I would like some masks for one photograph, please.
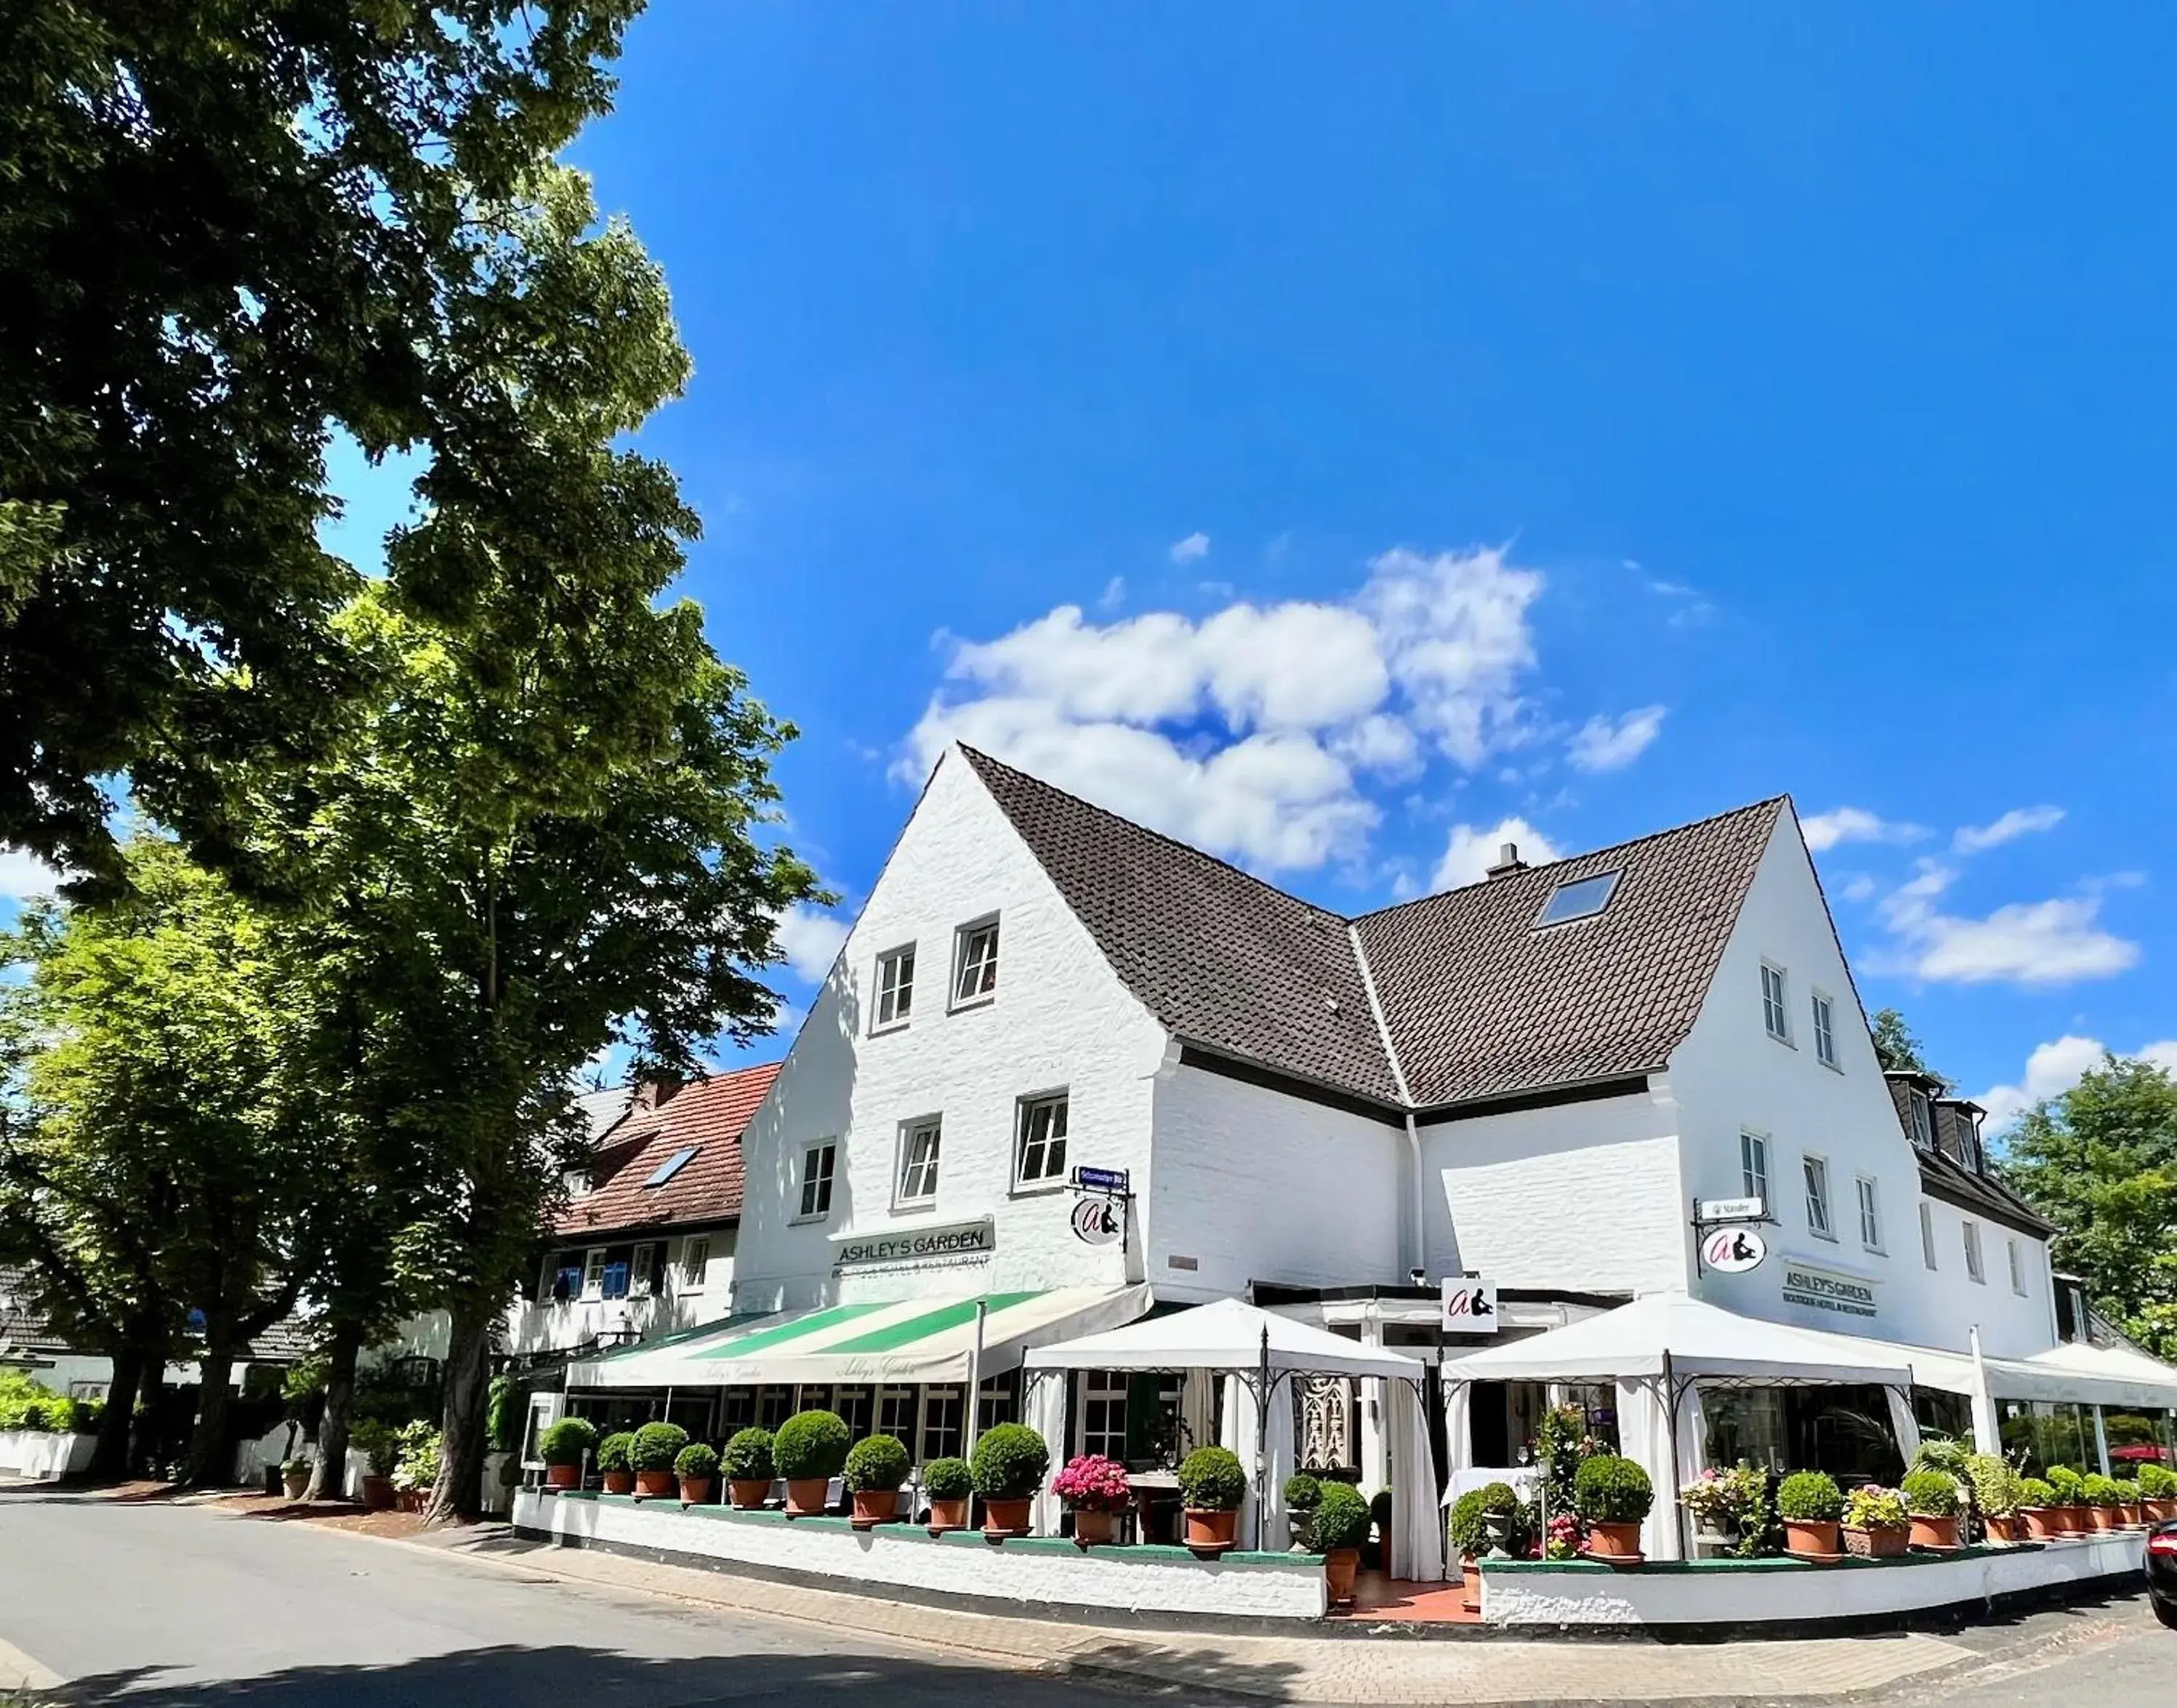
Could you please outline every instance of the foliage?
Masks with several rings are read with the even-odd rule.
[[[2082,1503],[2084,1480],[2081,1473],[2066,1465],[2053,1465],[2048,1467],[2046,1479],[2054,1492],[2056,1505],[2072,1506]]]
[[[1394,1504],[1392,1489],[1386,1486],[1370,1498],[1370,1509],[1372,1520],[1382,1536],[1388,1536],[1394,1510]]]
[[[1635,1523],[1645,1518],[1653,1504],[1653,1489],[1646,1471],[1634,1460],[1614,1455],[1599,1454],[1585,1459],[1580,1465],[1575,1487],[1575,1511],[1589,1523]]]
[[[537,1440],[538,1454],[548,1465],[580,1465],[585,1454],[593,1449],[598,1438],[595,1424],[584,1417],[563,1417],[543,1431]]]
[[[1957,1481],[1947,1472],[1929,1469],[1910,1471],[1901,1482],[1900,1491],[1912,1516],[1938,1519],[1956,1517],[1961,1504]]]
[[[392,1477],[397,1487],[413,1490],[429,1488],[437,1482],[440,1471],[441,1441],[439,1430],[427,1421],[419,1420],[396,1431],[398,1456]]]
[[[2164,1068],[2143,1060],[2123,1060],[2109,1055],[2062,1095],[2040,1103],[2012,1129],[2000,1167],[2002,1177],[2060,1230],[2051,1252],[2056,1266],[2083,1275],[2096,1305],[2122,1332],[2161,1358],[2177,1357],[2177,1083]]]
[[[1952,1438],[1932,1434],[1924,1438],[1915,1456],[1912,1470],[1931,1469],[1957,1478],[1970,1476],[1970,1462],[1973,1455],[1970,1446]]]
[[[636,1437],[632,1432],[620,1431],[606,1435],[598,1442],[594,1456],[595,1468],[601,1472],[621,1473],[632,1470],[631,1456]]]
[[[1247,1491],[1247,1477],[1237,1454],[1220,1446],[1210,1445],[1195,1449],[1181,1464],[1176,1475],[1182,1506],[1198,1510],[1231,1511],[1239,1509]]]
[[[1075,1510],[1115,1512],[1124,1510],[1131,1500],[1132,1486],[1125,1466],[1099,1454],[1075,1456],[1062,1468],[1052,1482],[1053,1492]]]
[[[2007,1459],[1995,1454],[1973,1454],[1967,1460],[1966,1474],[1973,1491],[1975,1503],[1984,1517],[2007,1518],[2015,1513],[2022,1503],[2021,1493],[2022,1476]]]
[[[1857,1530],[1896,1530],[1907,1527],[1908,1515],[1905,1496],[1898,1490],[1872,1484],[1853,1489],[1847,1498],[1843,1517],[1844,1525]]]
[[[1934,1075],[1924,1059],[1922,1041],[1912,1033],[1901,1011],[1892,1007],[1880,1009],[1870,1020],[1871,1034],[1880,1063],[1885,1071],[1918,1072]]]
[[[974,1492],[974,1471],[966,1460],[954,1456],[946,1456],[930,1461],[924,1467],[921,1482],[924,1492],[929,1498],[951,1501],[966,1499]]]
[[[77,1427],[78,1405],[73,1400],[46,1388],[21,1370],[0,1367],[0,1430],[25,1430],[67,1433]]]
[[[2022,1509],[2035,1510],[2044,1509],[2059,1503],[2054,1487],[2043,1479],[2028,1477],[2022,1480],[2020,1504]]]
[[[2123,1503],[2126,1498],[2125,1491],[2114,1478],[2098,1473],[2087,1475],[2082,1480],[2081,1493],[2084,1504],[2097,1508],[2112,1508]]]
[[[843,1472],[845,1486],[852,1492],[870,1492],[898,1490],[905,1481],[911,1466],[911,1458],[904,1444],[897,1437],[881,1433],[870,1436],[855,1443],[845,1458]]]
[[[1530,1444],[1536,1461],[1542,1469],[1547,1509],[1552,1512],[1570,1511],[1575,1507],[1577,1472],[1585,1460],[1603,1451],[1602,1443],[1588,1432],[1586,1414],[1581,1405],[1568,1403],[1547,1409],[1538,1422],[1536,1434]]]
[[[751,1427],[739,1431],[727,1442],[724,1458],[727,1476],[732,1480],[770,1482],[776,1474],[772,1432],[761,1427]]]
[[[693,1442],[683,1447],[673,1460],[672,1469],[682,1482],[714,1479],[717,1473],[720,1460],[717,1451],[707,1443]]]
[[[492,1378],[488,1392],[486,1421],[488,1446],[494,1452],[510,1452],[518,1450],[521,1421],[524,1407],[524,1391],[510,1373],[502,1372]]]
[[[1049,1449],[1042,1437],[1030,1427],[1018,1423],[1001,1423],[979,1435],[973,1450],[971,1465],[974,1488],[986,1499],[1021,1499],[1033,1495],[1039,1488],[1050,1465]]]
[[[1448,1538],[1454,1550],[1464,1558],[1478,1558],[1490,1545],[1485,1519],[1492,1514],[1509,1520],[1521,1510],[1518,1492],[1508,1483],[1498,1482],[1469,1491],[1454,1501],[1448,1526]]]
[[[312,1468],[312,1463],[308,1458],[297,1456],[289,1458],[282,1463],[281,1469],[283,1478],[296,1478],[307,1477]]]
[[[1316,1477],[1306,1472],[1299,1472],[1288,1477],[1282,1489],[1283,1501],[1288,1509],[1302,1512],[1310,1510],[1318,1503],[1322,1485]]]
[[[636,1471],[658,1471],[669,1470],[690,1438],[686,1429],[668,1422],[658,1422],[644,1424],[636,1432],[630,1452],[630,1463]]]
[[[1798,1522],[1835,1522],[1841,1517],[1844,1499],[1835,1481],[1827,1473],[1818,1471],[1799,1471],[1783,1479],[1778,1488],[1775,1507],[1781,1519]]]
[[[374,1417],[358,1417],[350,1430],[350,1445],[363,1454],[371,1476],[390,1476],[399,1459],[400,1438],[394,1426]],[[579,1460],[579,1450],[575,1459],[565,1462],[572,1463]]]
[[[1743,1464],[1727,1471],[1710,1467],[1680,1490],[1679,1499],[1698,1521],[1718,1532],[1735,1529],[1738,1537],[1732,1552],[1739,1558],[1752,1558],[1758,1554],[1765,1539],[1769,1520],[1766,1473]]]
[[[853,1440],[847,1424],[835,1413],[823,1410],[809,1410],[794,1415],[783,1424],[773,1439],[773,1454],[778,1476],[788,1480],[827,1479],[840,1475]]]
[[[1356,1489],[1343,1482],[1330,1482],[1323,1486],[1322,1495],[1310,1518],[1310,1536],[1315,1551],[1324,1553],[1356,1549],[1369,1539],[1372,1521],[1368,1506]]]
[[[2139,1467],[2136,1480],[2141,1493],[2147,1498],[2163,1499],[2177,1497],[2177,1472],[2160,1465],[2145,1464]]]

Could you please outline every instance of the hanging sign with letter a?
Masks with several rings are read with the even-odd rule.
[[[1711,1230],[1703,1237],[1702,1258],[1706,1269],[1725,1274],[1750,1272],[1764,1262],[1767,1254],[1765,1242],[1760,1233],[1751,1227],[1729,1226]]]
[[[1495,1283],[1479,1277],[1446,1277],[1442,1283],[1442,1327],[1444,1333],[1470,1335],[1495,1334],[1498,1328]]]

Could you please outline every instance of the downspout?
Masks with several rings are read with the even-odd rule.
[[[1373,1020],[1403,1105],[1403,1126],[1407,1142],[1409,1183],[1405,1237],[1408,1243],[1405,1268],[1408,1273],[1427,1268],[1424,1202],[1424,1166],[1414,1111],[1414,1101],[1386,1021],[1381,1001],[1356,924],[1348,923],[1349,940]]]
[[[1424,1165],[1415,1116],[1410,1105],[1405,1113],[1404,1124],[1410,1155],[1411,1213],[1410,1225],[1411,1243],[1409,1270],[1426,1270],[1423,1196]]]

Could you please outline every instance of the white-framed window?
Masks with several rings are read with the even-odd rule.
[[[926,1464],[936,1459],[957,1455],[962,1449],[964,1422],[964,1394],[961,1387],[930,1387],[925,1392],[920,1440],[920,1462]]]
[[[999,919],[995,915],[960,926],[956,934],[953,1003],[958,1006],[975,1002],[992,996],[997,979],[1000,934]]]
[[[1827,1162],[1825,1159],[1809,1154],[1803,1157],[1806,1213],[1810,1233],[1825,1239],[1835,1239]]]
[[[1811,1000],[1814,1040],[1817,1059],[1824,1065],[1835,1068],[1839,1066],[1834,1029],[1834,1006],[1831,998],[1818,991],[1813,994]]]
[[[1880,1215],[1877,1182],[1871,1177],[1860,1176],[1856,1178],[1859,1231],[1863,1246],[1869,1251],[1880,1252],[1883,1249]]]
[[[1062,1092],[1021,1100],[1018,1111],[1015,1177],[1016,1186],[1032,1187],[1061,1182],[1066,1179],[1069,1106],[1068,1094]]]
[[[1082,1419],[1082,1451],[1085,1454],[1099,1454],[1123,1463],[1127,1456],[1128,1384],[1127,1374],[1118,1372],[1091,1371],[1083,1377]]]
[[[886,1387],[880,1390],[877,1408],[877,1432],[892,1435],[907,1444],[915,1439],[918,1412],[919,1389],[910,1386]]]
[[[1916,1088],[1911,1090],[1908,1096],[1912,1140],[1920,1149],[1934,1149],[1930,1102],[1925,1092]]]
[[[1760,968],[1764,1026],[1771,1037],[1781,1042],[1790,1043],[1786,974],[1783,970],[1765,961]]]
[[[2010,1280],[2013,1293],[2024,1297],[2027,1291],[2025,1282],[2022,1252],[2020,1241],[2013,1236],[2007,1241],[2007,1251]]]
[[[1766,1137],[1743,1130],[1741,1136],[1743,1195],[1760,1199],[1765,1209],[1770,1201],[1769,1146]]]
[[[836,1142],[826,1142],[805,1149],[798,1220],[816,1220],[827,1217],[831,1209],[836,1160]]]
[[[901,1129],[897,1199],[898,1204],[925,1203],[934,1199],[937,1189],[941,1135],[941,1118],[930,1116],[903,1123]]]
[[[630,1283],[630,1296],[642,1297],[650,1296],[657,1266],[657,1247],[653,1242],[644,1242],[634,1247]]]
[[[594,1299],[603,1296],[603,1292],[607,1253],[603,1247],[591,1249],[587,1252],[582,1285],[582,1295],[585,1298]]]
[[[1974,1283],[1984,1284],[1985,1278],[1980,1230],[1977,1222],[1968,1218],[1962,1222],[1962,1237],[1967,1272]]]
[[[1932,1204],[1923,1200],[1919,1205],[1919,1220],[1924,1264],[1930,1272],[1938,1269],[1938,1263]]]
[[[911,1015],[915,963],[915,946],[911,943],[881,954],[877,960],[876,999],[872,1022],[873,1031],[907,1025]]]
[[[707,1284],[707,1273],[712,1242],[708,1236],[690,1236],[684,1243],[679,1269],[679,1290],[685,1294],[702,1291]]]

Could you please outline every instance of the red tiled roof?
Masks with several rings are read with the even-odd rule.
[[[575,1199],[555,1223],[559,1235],[596,1236],[616,1231],[734,1220],[741,1214],[744,1176],[740,1137],[779,1071],[779,1063],[767,1063],[688,1084],[656,1109],[636,1109],[610,1132],[597,1154],[598,1176],[592,1192]],[[653,1188],[647,1181],[679,1150],[691,1146],[695,1152],[666,1183]]]

